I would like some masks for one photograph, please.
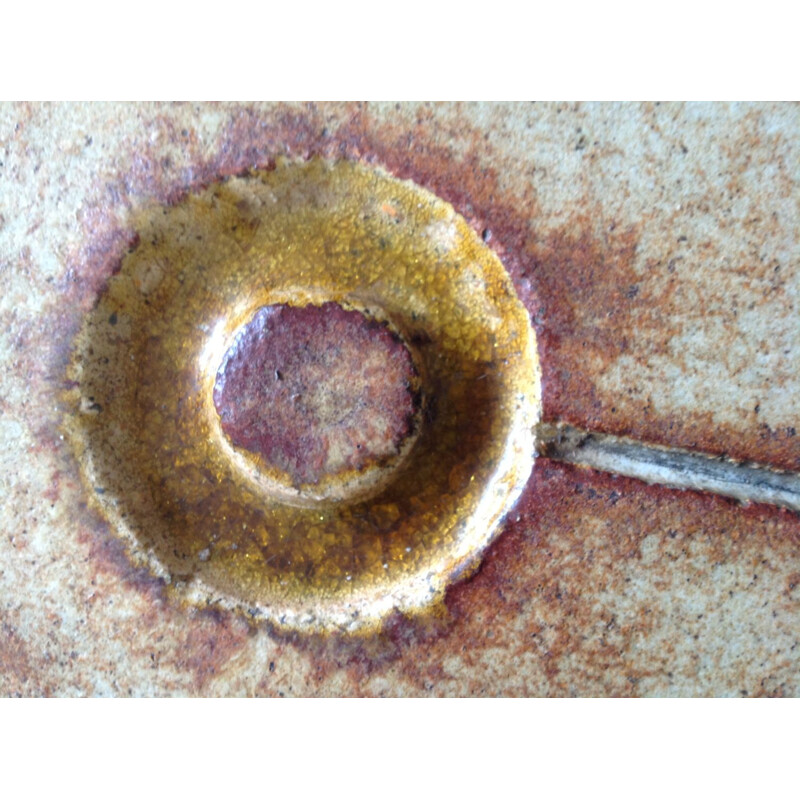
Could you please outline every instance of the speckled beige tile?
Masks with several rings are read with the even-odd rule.
[[[538,330],[544,376],[544,417],[660,443],[730,454],[793,469],[800,467],[800,440],[796,435],[800,333],[796,311],[800,270],[800,111],[796,105],[467,105],[192,106],[194,105],[0,105],[0,348],[4,368],[0,383],[0,692],[6,694],[797,694],[798,524],[796,515],[763,507],[744,509],[725,500],[657,489],[539,460],[518,521],[499,539],[476,577],[449,593],[446,616],[424,624],[394,620],[382,637],[362,642],[282,638],[227,615],[181,607],[153,578],[133,568],[105,524],[88,511],[72,456],[60,441],[58,397],[71,336],[132,237],[126,225],[130,209],[285,154],[361,158],[415,180],[447,199],[481,231],[507,266]]]

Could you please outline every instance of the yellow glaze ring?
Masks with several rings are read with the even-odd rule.
[[[430,607],[453,579],[474,565],[530,477],[534,456],[534,429],[540,414],[540,375],[534,331],[500,261],[451,206],[420,187],[363,164],[314,160],[278,163],[277,168],[216,184],[172,206],[138,212],[134,221],[140,243],[124,260],[74,342],[65,426],[96,508],[128,542],[130,553],[192,602],[235,608],[284,628],[311,632],[374,630],[394,609],[409,614]],[[331,309],[360,312],[382,337],[389,330],[414,362],[405,385],[415,398],[414,417],[394,454],[330,473],[303,472],[305,482],[277,474],[266,459],[238,445],[224,432],[213,394],[226,354],[263,308]],[[332,381],[334,389],[352,374],[353,403],[377,380],[353,369]],[[282,336],[278,323],[269,335]]]

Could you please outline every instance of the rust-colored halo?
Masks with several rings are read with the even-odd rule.
[[[534,456],[534,429],[540,414],[540,378],[534,332],[501,262],[449,205],[420,187],[359,163],[314,161],[278,164],[276,169],[214,185],[172,207],[145,210],[135,220],[141,244],[127,256],[76,339],[69,377],[75,382],[65,425],[96,506],[129,543],[131,553],[195,603],[219,603],[300,631],[374,630],[391,611],[413,612],[425,608],[480,555],[529,478]],[[296,502],[271,490],[253,461],[244,472],[220,437],[213,397],[214,381],[232,337],[262,306],[322,306],[328,303],[362,311],[392,327],[413,352],[423,400],[413,440],[382,481],[360,491]]]

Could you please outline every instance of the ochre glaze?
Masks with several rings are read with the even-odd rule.
[[[128,542],[132,555],[193,602],[233,607],[286,628],[308,631],[372,630],[392,611],[414,612],[431,606],[454,578],[475,564],[530,475],[540,403],[540,379],[534,332],[503,265],[452,207],[420,187],[364,165],[311,159],[215,184],[171,207],[151,207],[136,218],[138,243],[125,258],[74,343],[66,427],[96,505]],[[423,400],[414,444],[377,493],[320,504],[276,492],[262,464],[237,449],[223,431],[213,395],[221,364],[242,328],[264,306],[321,307],[329,302],[360,311],[386,325],[412,347]],[[353,392],[364,391],[363,376],[355,371]]]

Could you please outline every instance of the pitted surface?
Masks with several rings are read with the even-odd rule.
[[[399,455],[404,441],[413,431],[419,406],[416,369],[407,347],[385,325],[332,302],[316,306],[271,306],[260,309],[240,331],[219,368],[214,387],[214,401],[224,431],[234,445],[255,452],[282,472],[293,485],[314,484],[327,475],[379,467]]]

